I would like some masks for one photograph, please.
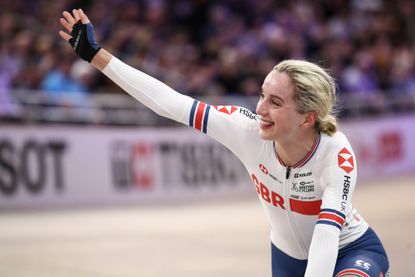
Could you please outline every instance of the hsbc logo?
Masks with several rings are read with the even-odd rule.
[[[351,183],[350,182],[351,177],[346,175],[343,177],[345,177],[343,187],[343,193],[342,198],[343,200],[347,200],[348,199],[348,195],[350,188]]]
[[[115,141],[111,146],[111,156],[112,164],[113,182],[116,187],[122,189],[135,187],[136,189],[148,190],[153,188],[155,184],[155,149],[152,143],[144,141],[129,142],[119,141]]]
[[[338,154],[338,166],[343,169],[346,173],[350,173],[354,168],[354,162],[353,155],[345,148],[343,148]]]
[[[269,171],[265,165],[264,166],[261,162],[261,164],[259,164],[259,168],[262,172],[263,173],[266,175],[270,176],[272,179],[276,181],[280,184],[282,184],[282,182],[276,177],[271,173]]]
[[[262,172],[267,175],[269,174],[267,173],[269,173],[267,168],[262,164],[259,164],[259,167]]]
[[[233,106],[212,106],[218,111],[226,114],[230,114],[229,115],[233,113],[237,110],[237,107]]]
[[[240,113],[251,119],[256,120],[257,120],[257,115],[253,113],[249,110],[244,108],[240,108]]]

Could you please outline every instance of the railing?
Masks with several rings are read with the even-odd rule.
[[[170,120],[159,116],[128,95],[119,93],[108,93],[92,94],[86,97],[79,97],[69,93],[53,97],[39,91],[17,90],[12,93],[13,99],[6,101],[0,99],[0,122],[4,123],[33,124],[86,124],[128,126],[176,126],[177,124]],[[339,102],[340,109],[338,115],[340,119],[363,117],[415,112],[415,94],[397,95],[390,97],[385,97],[380,94],[374,94],[370,96],[348,95],[340,95]],[[202,101],[214,105],[233,105],[242,106],[255,111],[257,97],[235,96],[216,96],[214,97],[197,97]],[[11,107],[12,112],[6,112],[6,107]]]

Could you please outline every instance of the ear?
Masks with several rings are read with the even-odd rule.
[[[313,111],[305,113],[305,117],[303,123],[300,125],[307,128],[309,128],[314,126],[317,119],[317,112]]]

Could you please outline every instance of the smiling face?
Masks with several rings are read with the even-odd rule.
[[[273,140],[282,142],[298,138],[299,132],[313,125],[307,123],[308,117],[308,113],[303,114],[299,113],[297,104],[294,98],[295,92],[295,87],[289,76],[285,73],[281,73],[274,70],[267,75],[264,81],[259,101],[257,104],[256,112],[260,118],[260,129],[259,134],[262,139],[267,140]]]

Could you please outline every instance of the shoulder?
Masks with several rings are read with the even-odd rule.
[[[322,145],[320,154],[320,158],[331,164],[335,160],[344,157],[348,158],[349,157],[354,156],[354,152],[350,143],[345,134],[341,132],[337,131],[334,135],[330,136],[326,134],[321,134],[321,143]]]
[[[329,168],[335,167],[338,170],[342,169],[349,174],[356,166],[355,155],[353,150],[345,134],[338,131],[333,136],[329,136],[324,134],[321,139],[324,145],[321,157],[325,165]]]
[[[337,131],[334,135],[330,136],[326,134],[322,134],[321,137],[322,141],[328,150],[332,150],[335,151],[339,149],[341,149],[345,147],[351,149],[351,145],[345,134],[339,131]]]
[[[313,169],[316,173],[316,179],[318,175],[319,183],[323,189],[330,187],[336,187],[335,191],[340,191],[344,184],[346,178],[348,183],[355,183],[357,174],[355,156],[349,142],[344,134],[340,132],[336,132],[333,136],[322,134],[321,140],[322,146],[317,156],[319,158],[317,159]]]
[[[233,122],[235,124],[243,126],[248,129],[259,129],[259,121],[258,116],[250,110],[246,108],[238,106],[230,105],[225,105],[219,106],[211,105],[211,116],[214,117]]]

